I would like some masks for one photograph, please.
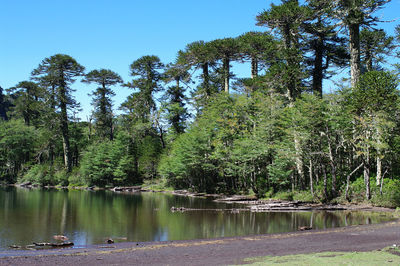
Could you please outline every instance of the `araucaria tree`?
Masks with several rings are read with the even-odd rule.
[[[362,1],[356,0],[335,0],[334,3],[336,15],[339,18],[343,20],[343,24],[348,28],[350,57],[351,79],[351,86],[355,87],[361,76],[361,62],[360,39],[360,27],[370,27],[375,25],[378,20],[379,19],[372,14],[391,0],[366,0]]]
[[[41,89],[35,82],[29,81],[23,81],[18,83],[15,87],[9,89],[8,91],[12,93],[13,97],[15,100],[13,103],[12,114],[18,117],[22,117],[26,125],[31,125],[34,119],[36,119],[39,117],[41,104],[40,100],[44,96]]]
[[[94,83],[100,86],[92,93],[93,99],[92,103],[94,107],[93,115],[95,120],[96,133],[99,137],[104,138],[108,138],[113,141],[113,123],[112,102],[111,97],[115,95],[113,91],[110,87],[123,82],[121,77],[116,73],[110,70],[102,69],[98,70],[94,70],[86,74],[82,82],[89,83]]]
[[[32,75],[37,78],[41,78],[46,80],[54,85],[56,104],[59,110],[59,123],[63,141],[64,162],[67,172],[71,172],[72,168],[71,152],[70,147],[70,136],[68,126],[68,109],[76,105],[76,102],[70,93],[74,90],[70,86],[78,76],[82,76],[84,71],[84,67],[77,63],[75,59],[68,55],[62,54],[57,54],[43,60],[35,70],[33,70]]]
[[[159,84],[162,78],[160,71],[164,68],[164,66],[160,59],[156,56],[144,56],[134,61],[130,66],[130,75],[135,79],[123,85],[127,87],[138,90],[138,92],[134,92],[123,105],[133,117],[135,121],[140,121],[144,123],[149,122],[151,113],[156,107],[153,97],[153,93],[159,90],[160,86]]]

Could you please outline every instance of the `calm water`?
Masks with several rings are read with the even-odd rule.
[[[0,250],[6,249],[12,244],[24,246],[33,242],[51,242],[53,235],[66,235],[77,247],[92,244],[102,244],[109,236],[117,242],[124,241],[162,241],[248,235],[296,231],[299,226],[311,226],[315,228],[329,228],[357,224],[376,223],[391,220],[390,214],[366,212],[285,212],[253,213],[246,211],[235,213],[228,211],[205,211],[175,212],[169,211],[172,206],[201,209],[231,208],[235,205],[214,202],[204,199],[183,197],[157,193],[119,194],[106,191],[91,192],[86,191],[33,190],[10,188],[0,188]]]

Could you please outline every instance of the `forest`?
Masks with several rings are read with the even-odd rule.
[[[340,1],[308,0],[301,4],[296,0],[284,0],[278,5],[273,5],[257,14],[256,23],[266,29],[261,32],[247,32],[235,37],[189,43],[178,51],[174,62],[164,63],[156,55],[146,55],[132,62],[129,67],[131,80],[123,81],[119,74],[109,69],[87,70],[70,55],[58,54],[43,59],[32,72],[29,80],[21,81],[12,88],[0,88],[0,183],[9,184],[30,182],[43,186],[89,186],[106,187],[138,185],[148,182],[156,182],[175,189],[187,189],[198,192],[234,194],[253,194],[260,198],[272,197],[319,202],[371,202],[378,205],[394,207],[400,205],[400,121],[399,66],[393,63],[400,57],[400,25],[396,27],[394,37],[378,27],[385,21],[375,13],[384,8],[388,0]],[[79,119],[79,104],[73,96],[71,85],[75,81],[98,86],[90,95],[93,107],[92,114],[86,122]],[[114,90],[119,86],[130,88],[132,92],[121,106],[113,106]],[[245,64],[251,68],[251,77],[237,78],[232,69],[232,64]],[[335,82],[336,89],[327,93],[326,80]]]

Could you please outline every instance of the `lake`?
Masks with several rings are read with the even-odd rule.
[[[25,246],[34,242],[54,242],[53,235],[65,235],[78,247],[94,244],[102,244],[110,237],[116,242],[129,241],[133,242],[179,240],[212,238],[275,233],[295,231],[301,226],[311,226],[320,229],[353,225],[385,222],[394,219],[390,213],[378,212],[348,211],[281,212],[254,213],[249,211],[242,211],[238,213],[230,211],[208,210],[180,212],[171,212],[171,206],[198,209],[229,209],[237,207],[243,208],[243,205],[214,202],[210,199],[187,197],[161,193],[150,193],[120,194],[108,191],[99,191],[28,189],[9,187],[0,187],[0,250],[5,250],[11,245]]]

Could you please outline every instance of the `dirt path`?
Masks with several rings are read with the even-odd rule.
[[[82,249],[72,249],[37,251],[12,251],[0,252],[0,265],[113,265],[213,265],[242,264],[244,258],[271,255],[275,256],[330,251],[369,251],[383,248],[395,244],[400,246],[400,221],[375,225],[355,226],[334,229],[309,231],[291,233],[205,240],[159,242],[139,243],[121,243],[114,245],[95,246]]]

